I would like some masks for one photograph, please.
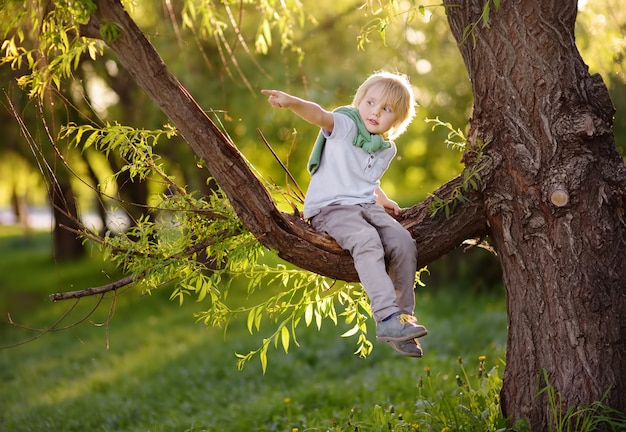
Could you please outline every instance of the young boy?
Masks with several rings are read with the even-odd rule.
[[[308,166],[312,176],[304,203],[304,216],[317,231],[329,233],[341,247],[350,251],[361,282],[369,298],[373,316],[376,321],[376,336],[378,340],[388,342],[398,353],[412,357],[421,357],[423,353],[417,338],[427,335],[426,328],[418,324],[413,315],[415,304],[414,286],[417,264],[415,243],[410,234],[387,211],[399,214],[400,209],[397,203],[387,197],[380,187],[380,180],[396,153],[396,146],[392,140],[403,133],[415,114],[415,103],[411,87],[406,77],[386,72],[372,74],[358,89],[351,106],[341,107],[330,113],[317,104],[277,90],[262,90],[273,107],[289,109],[304,120],[322,128],[314,146]]]

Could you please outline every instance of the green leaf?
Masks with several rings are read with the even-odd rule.
[[[352,327],[352,328],[341,335],[341,337],[349,337],[355,335],[359,330],[359,326],[358,324]]]
[[[70,44],[68,39],[67,34],[65,31],[60,31],[59,34],[61,38],[62,43],[62,47],[61,48],[65,51],[68,47],[69,49]]]
[[[319,310],[319,308],[316,308],[315,311],[314,315],[316,320],[316,324],[319,331],[320,330],[322,325],[322,318],[323,318]]]
[[[259,354],[259,358],[261,363],[262,371],[262,372],[264,376],[267,368],[267,352],[269,340],[265,339],[264,338],[263,345],[260,350]]]
[[[482,16],[482,24],[483,28],[487,28],[489,26],[490,6],[490,0],[487,0],[487,1],[484,6]]]
[[[314,306],[313,308],[313,303],[308,303],[305,310],[305,323],[307,327],[311,324],[313,316],[313,312]]]
[[[253,334],[253,327],[255,320],[255,309],[253,309],[249,311],[247,319],[247,326],[249,333]]]
[[[77,148],[80,143],[82,139],[82,136],[86,129],[79,127],[75,129],[76,131],[76,133],[73,139],[71,140],[71,144],[75,145]],[[85,147],[84,146],[83,151],[87,148]]]
[[[92,44],[88,46],[88,53],[90,58],[95,61],[97,56],[97,51],[96,46]]]
[[[254,323],[257,330],[258,332],[260,329],[260,327],[262,319],[262,308],[257,308],[255,316],[255,320]]]
[[[300,319],[294,319],[296,320],[292,320],[291,330],[291,334],[293,339],[294,344],[298,347],[300,346],[296,338],[296,328],[300,321]]]
[[[123,30],[122,26],[118,23],[105,20],[100,27],[99,31],[102,38],[105,42],[109,43],[114,42],[120,38],[122,30]]]
[[[265,19],[262,25],[262,30],[263,36],[266,42],[268,47],[272,45],[272,37],[271,28],[269,22]]]
[[[332,301],[332,298],[328,298],[329,302],[328,317],[332,320],[335,325],[337,325],[338,321],[336,311],[334,305]]]
[[[290,336],[289,331],[286,326],[283,326],[281,330],[281,339],[283,348],[286,354],[288,352],[290,341]]]
[[[470,33],[473,33],[473,27],[470,25],[469,25],[465,27],[462,34],[462,40],[465,41]]]
[[[196,283],[195,289],[198,294],[198,297],[197,301],[200,302],[206,297],[207,291],[207,285],[201,277],[198,277]]]

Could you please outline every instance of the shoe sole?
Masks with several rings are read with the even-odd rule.
[[[382,337],[376,336],[377,340],[385,342],[402,342],[407,340],[419,338],[424,336],[428,334],[428,330],[424,329],[419,332],[413,334],[400,337],[380,336]]]
[[[400,350],[397,345],[393,342],[388,342],[392,349],[398,353],[404,356],[415,358],[422,358],[423,356],[423,351],[420,351],[420,353],[408,353],[410,352]]]

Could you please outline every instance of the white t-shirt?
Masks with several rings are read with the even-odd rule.
[[[318,214],[321,208],[332,204],[349,205],[368,203],[374,203],[376,199],[375,191],[380,186],[380,180],[396,153],[396,145],[392,142],[390,148],[371,153],[353,145],[357,132],[357,127],[353,120],[343,114],[333,112],[334,126],[331,135],[323,130],[326,140],[319,167],[312,176],[305,198],[304,209],[304,218],[310,218]]]

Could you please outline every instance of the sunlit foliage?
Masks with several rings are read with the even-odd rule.
[[[107,184],[127,173],[129,183],[149,182],[151,194],[128,232],[98,234],[86,227],[80,234],[102,246],[104,253],[148,292],[165,285],[172,286],[172,298],[180,302],[192,296],[207,307],[197,318],[209,325],[225,327],[233,316],[246,314],[250,331],[263,331],[261,324],[272,323],[270,333],[259,348],[239,357],[242,365],[257,354],[265,370],[268,349],[272,344],[286,351],[297,342],[296,328],[300,324],[321,326],[323,319],[336,324],[340,316],[353,328],[343,336],[357,336],[356,354],[367,355],[372,348],[365,324],[370,312],[361,286],[338,283],[285,266],[269,267],[264,251],[242,225],[219,190],[205,190],[210,180],[201,163],[197,162],[164,117],[131,83],[105,46],[125,31],[113,22],[103,24],[99,41],[80,36],[80,25],[87,23],[95,5],[89,0],[7,1],[0,8],[0,27],[3,34],[2,63],[11,70],[16,83],[35,100],[55,101],[57,108],[82,120],[56,123],[52,139],[57,155],[88,154],[96,149],[111,165],[99,172],[99,185],[80,177],[74,181],[86,184],[101,195]],[[244,154],[280,199],[297,208],[302,204],[283,188],[293,187],[293,180],[304,188],[309,180],[304,164],[318,130],[284,113],[269,110],[259,90],[276,87],[313,100],[328,108],[349,103],[358,84],[376,69],[398,70],[410,76],[420,106],[416,120],[398,141],[399,151],[394,167],[382,181],[385,191],[404,206],[414,204],[461,171],[459,154],[445,144],[449,132],[443,128],[433,129],[426,119],[441,118],[462,136],[472,105],[471,86],[445,19],[445,10],[439,4],[425,5],[412,2],[327,0],[307,2],[270,0],[241,2],[196,0],[182,2],[144,0],[124,3],[169,67]],[[623,86],[623,19],[618,5],[589,3],[581,4],[580,46],[591,66],[612,79],[611,89]],[[284,285],[284,291],[257,305],[228,305],[227,298],[230,279],[248,277],[251,292],[276,281]],[[489,0],[477,25],[485,26],[501,2]],[[132,205],[118,197],[106,196],[106,206]],[[605,30],[606,50],[596,48],[599,28]],[[259,138],[257,129],[265,135],[276,153],[269,152]],[[470,188],[480,175],[471,171],[466,183]],[[62,160],[72,169],[71,156]]]

